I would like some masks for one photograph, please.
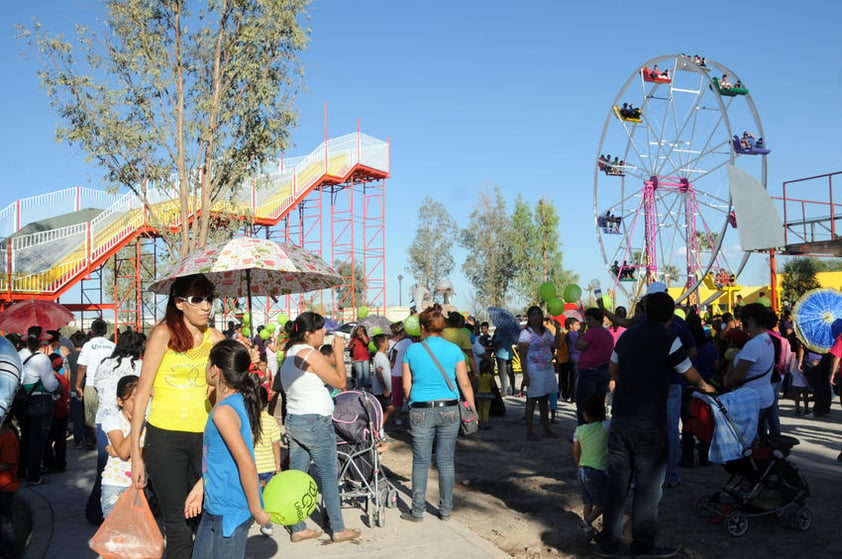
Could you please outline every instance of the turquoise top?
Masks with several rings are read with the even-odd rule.
[[[202,467],[204,491],[204,509],[211,514],[222,517],[223,537],[230,537],[237,527],[252,517],[241,481],[237,465],[233,457],[213,420],[213,416],[219,406],[229,406],[237,413],[241,424],[240,432],[253,459],[254,451],[251,427],[242,395],[237,392],[219,402],[208,417],[203,436],[203,446]]]
[[[455,372],[457,363],[464,361],[465,355],[458,346],[438,336],[429,336],[424,341],[438,360],[453,385],[454,390],[450,390],[438,367],[421,343],[414,343],[408,347],[403,361],[409,364],[412,375],[412,386],[409,398],[410,403],[446,399],[458,399],[459,395]]]

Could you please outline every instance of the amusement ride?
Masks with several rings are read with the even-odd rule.
[[[660,281],[683,290],[676,300],[697,303],[700,283],[713,277],[717,288],[734,281],[748,261],[749,254],[729,247],[740,245],[726,242],[726,234],[739,225],[739,216],[734,213],[729,193],[728,166],[737,166],[752,174],[766,189],[766,145],[763,127],[749,88],[733,70],[718,62],[680,54],[655,57],[637,68],[621,87],[607,113],[595,162],[593,204],[599,247],[615,288],[632,300],[638,298],[650,282]]]

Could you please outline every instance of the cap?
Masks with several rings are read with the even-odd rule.
[[[651,295],[655,293],[667,293],[667,289],[665,284],[661,282],[656,282],[650,283],[647,289],[646,296]]]

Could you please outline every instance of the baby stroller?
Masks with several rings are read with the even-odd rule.
[[[696,503],[697,516],[710,518],[715,523],[724,522],[730,536],[744,536],[748,531],[750,518],[774,514],[783,519],[787,526],[804,531],[812,526],[812,512],[803,502],[810,495],[808,484],[795,465],[786,459],[794,445],[800,444],[797,438],[786,436],[761,436],[757,445],[748,431],[755,431],[757,413],[753,417],[754,425],[748,430],[745,422],[739,423],[729,412],[727,398],[735,393],[726,394],[719,397],[695,392],[690,404],[690,416],[685,427],[703,442],[711,444],[711,461],[722,462],[730,477],[723,487],[708,497],[700,497]],[[716,456],[717,434],[731,436],[739,445],[732,454]],[[732,398],[732,405],[737,405],[736,399]],[[732,457],[725,462],[719,458]]]
[[[380,467],[379,447],[383,441],[383,413],[381,405],[375,396],[366,392],[352,390],[338,393],[334,398],[334,411],[332,417],[337,440],[338,474],[340,497],[344,503],[352,503],[364,500],[368,526],[385,527],[386,508],[397,507],[397,492],[391,485]]]

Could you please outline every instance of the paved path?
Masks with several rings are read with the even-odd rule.
[[[387,509],[386,527],[382,528],[367,528],[360,508],[348,508],[343,510],[346,526],[362,528],[363,534],[358,543],[330,544],[327,535],[321,539],[291,544],[285,531],[277,526],[273,538],[263,537],[255,526],[251,528],[246,557],[256,559],[281,558],[369,558],[404,556],[479,558],[505,558],[509,556],[484,539],[472,532],[457,520],[442,522],[435,516],[427,515],[421,524],[400,520],[400,512],[408,510],[405,487],[399,491],[399,508]],[[84,507],[92,484],[96,453],[68,449],[68,468],[65,473],[51,475],[48,484],[31,488],[22,488],[18,495],[33,510],[33,533],[26,555],[26,559],[59,558],[85,559],[97,557],[86,544],[95,531],[85,518]]]

